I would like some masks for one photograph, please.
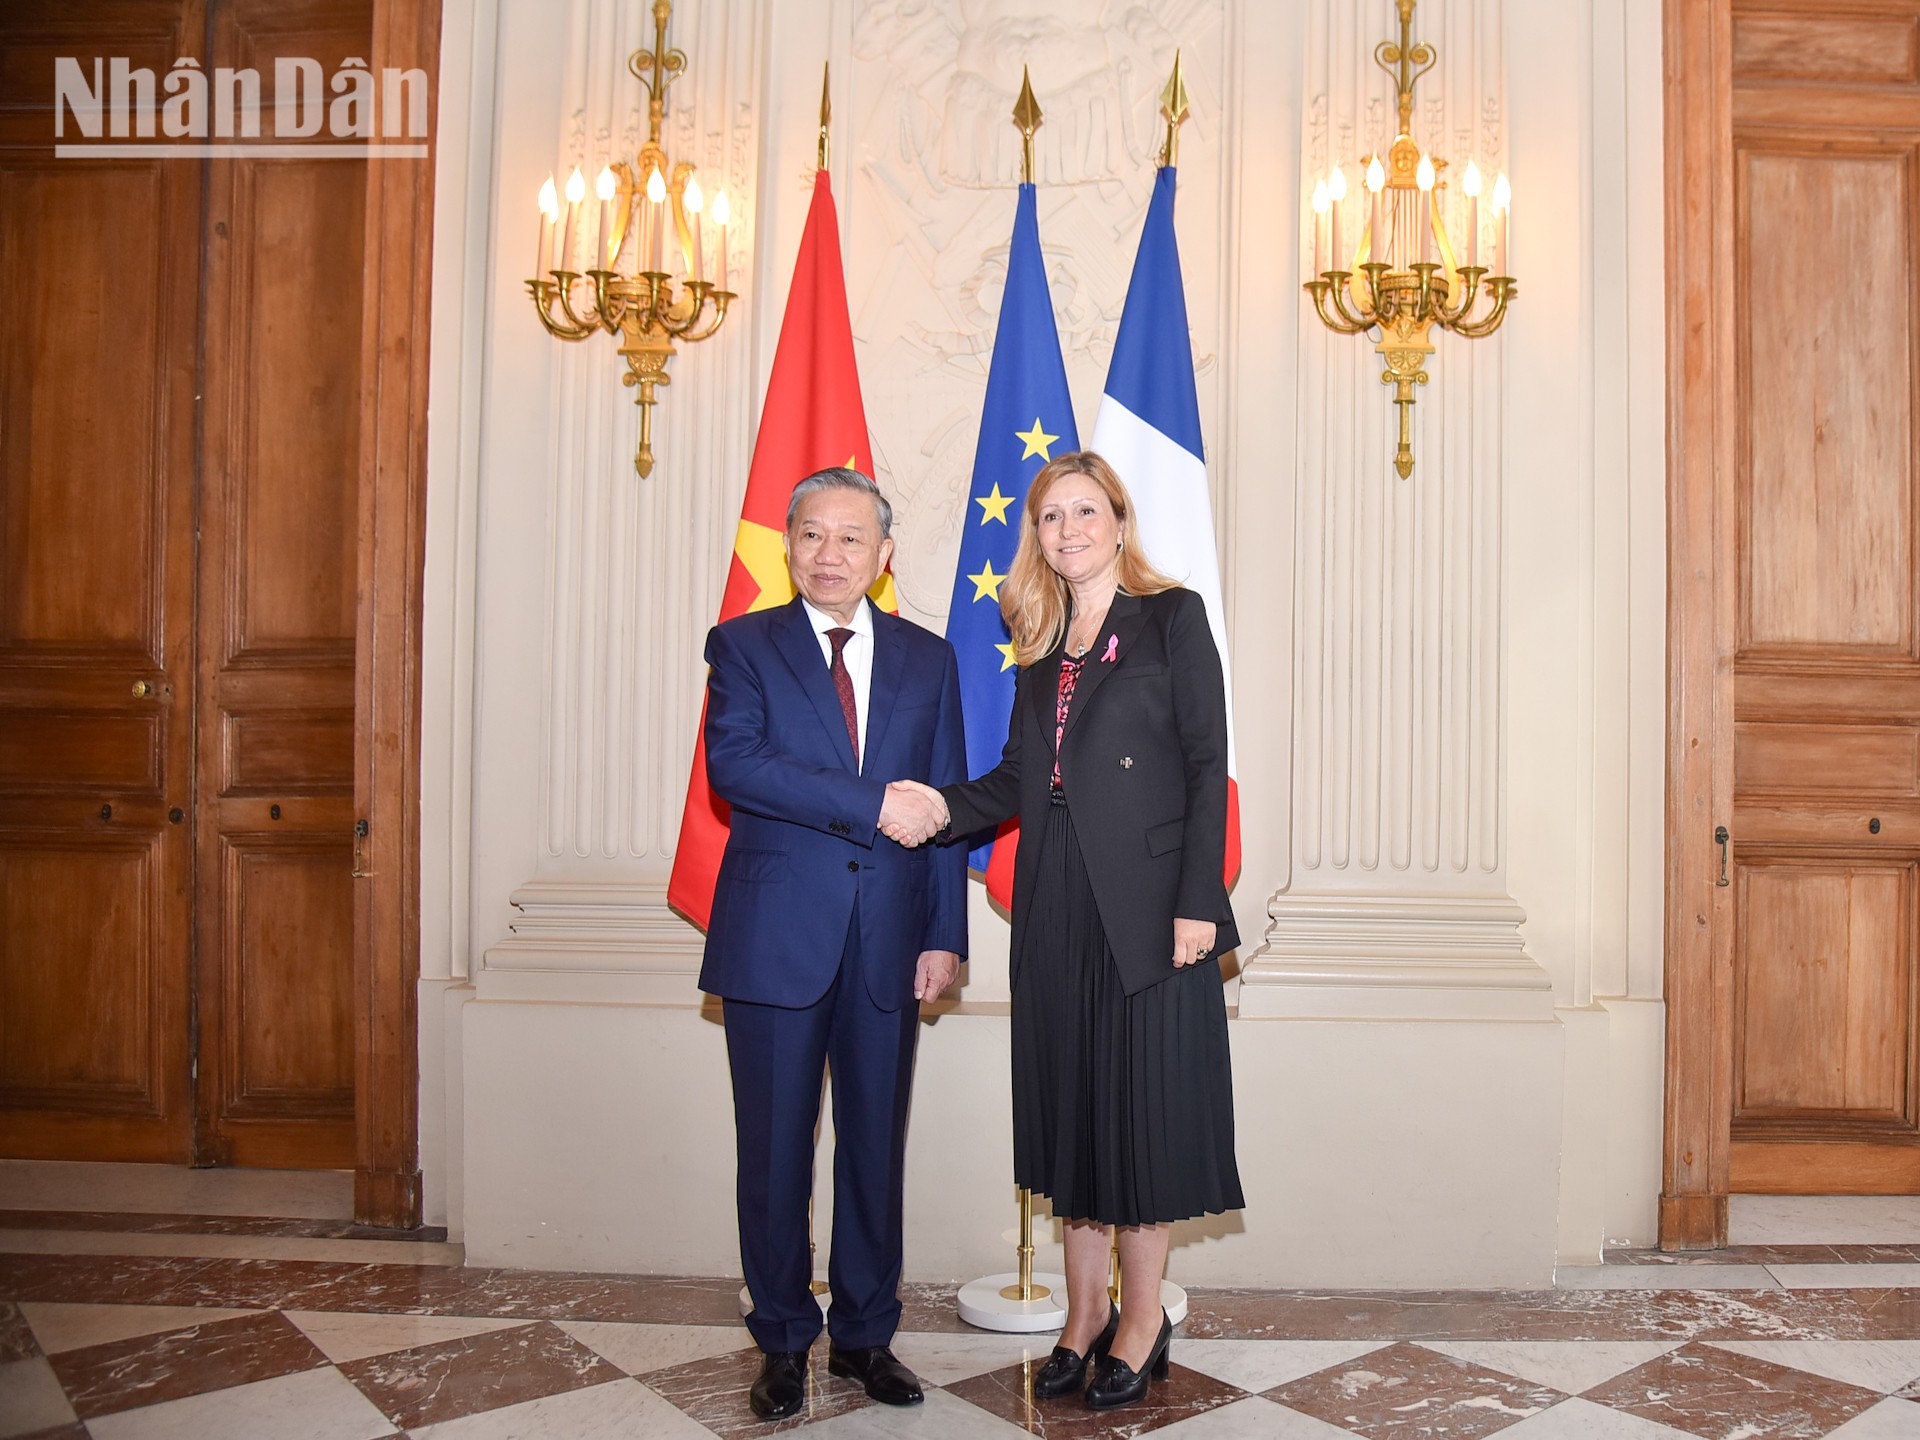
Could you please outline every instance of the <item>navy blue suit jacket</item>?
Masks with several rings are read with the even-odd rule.
[[[858,768],[824,653],[798,597],[785,606],[736,617],[711,630],[705,651],[710,670],[705,728],[706,761],[711,788],[732,807],[730,835],[719,872],[700,981],[703,990],[729,999],[794,1008],[818,1002],[834,980],[857,908],[862,965],[874,1004],[892,1011],[911,1001],[917,957],[925,949],[966,953],[965,852],[934,844],[906,850],[876,829],[887,782],[904,777],[942,786],[967,778],[956,659],[946,640],[872,606],[874,649],[864,763]]]

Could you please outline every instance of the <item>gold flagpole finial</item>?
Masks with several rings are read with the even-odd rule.
[[[1012,113],[1012,122],[1022,133],[1022,184],[1031,184],[1034,180],[1034,134],[1043,122],[1043,115],[1031,89],[1027,69],[1023,64],[1023,78],[1021,90]]]
[[[1177,145],[1179,128],[1189,115],[1188,98],[1184,82],[1180,51],[1176,50],[1171,76],[1161,95],[1161,114],[1167,122],[1167,136],[1160,160],[1162,166],[1177,165]]]
[[[831,112],[830,95],[830,62],[823,62],[823,83],[820,110],[820,124],[818,142],[818,165],[821,170],[829,169],[829,128]]]

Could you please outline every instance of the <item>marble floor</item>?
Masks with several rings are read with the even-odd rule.
[[[904,1412],[870,1404],[855,1385],[829,1377],[817,1346],[809,1410],[775,1427],[754,1421],[743,1398],[758,1361],[736,1312],[737,1280],[518,1272],[468,1266],[437,1231],[395,1238],[356,1228],[325,1198],[252,1195],[262,1214],[164,1208],[165,1191],[136,1205],[110,1187],[26,1186],[0,1161],[0,1437],[119,1440],[367,1440],[404,1435],[449,1440],[742,1436],[804,1431],[808,1440],[1046,1436],[1233,1440],[1237,1437],[1502,1440],[1773,1440],[1920,1440],[1920,1202],[1889,1202],[1826,1225],[1816,1201],[1736,1218],[1734,1247],[1703,1258],[1620,1252],[1607,1265],[1565,1272],[1553,1290],[1493,1292],[1317,1292],[1195,1289],[1174,1346],[1174,1376],[1141,1407],[1099,1416],[1072,1402],[1031,1402],[1026,1377],[1052,1341],[973,1332],[954,1315],[951,1286],[910,1285],[897,1351],[929,1384],[926,1404]]]

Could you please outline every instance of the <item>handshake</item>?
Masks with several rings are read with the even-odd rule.
[[[911,848],[923,844],[948,825],[950,818],[948,808],[937,790],[920,782],[902,779],[888,783],[878,826],[886,836],[903,846]]]

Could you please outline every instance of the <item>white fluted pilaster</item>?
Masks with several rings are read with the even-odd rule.
[[[540,487],[546,495],[544,545],[542,672],[526,680],[541,687],[537,848],[533,873],[512,894],[511,935],[486,952],[482,991],[516,994],[564,976],[570,992],[691,1001],[701,937],[666,908],[665,897],[696,728],[704,673],[702,643],[724,587],[750,449],[754,310],[769,303],[754,256],[757,213],[757,112],[762,85],[764,18],[755,0],[676,6],[667,38],[690,62],[669,90],[662,142],[672,158],[692,161],[708,196],[724,188],[732,205],[729,275],[742,300],[716,338],[681,346],[653,414],[654,472],[643,479],[632,468],[640,417],[611,336],[565,344],[545,335],[526,300],[500,320],[515,345],[550,348],[547,442],[540,469],[505,482]],[[633,156],[646,138],[646,92],[626,68],[628,54],[652,43],[651,7],[614,0],[571,0],[551,14],[564,36],[554,172],[560,184],[576,163],[590,180],[608,160]],[[533,196],[498,195],[507,247],[499,263],[519,276],[533,262],[510,244],[519,229],[534,235]]]
[[[1269,899],[1269,929],[1242,977],[1243,1015],[1544,1016],[1552,1007],[1549,978],[1527,955],[1518,930],[1525,917],[1506,890],[1504,829],[1503,342],[1436,335],[1438,348],[1414,411],[1414,474],[1402,481],[1391,468],[1397,417],[1370,342],[1308,323],[1300,381],[1293,545],[1295,624],[1291,865],[1286,884]],[[1449,232],[1467,246],[1467,208],[1457,180],[1472,157],[1490,183],[1505,163],[1502,0],[1428,0],[1416,15],[1416,36],[1437,46],[1440,62],[1419,81],[1414,128],[1423,150],[1450,160]],[[1309,25],[1306,109],[1301,130],[1303,191],[1338,162],[1349,174],[1345,245],[1356,240],[1366,201],[1356,182],[1366,155],[1391,143],[1395,117],[1392,81],[1371,62],[1373,43],[1391,32],[1390,9],[1316,0]],[[1483,200],[1482,255],[1491,253],[1490,207]],[[1302,255],[1312,255],[1312,231],[1303,231]]]

